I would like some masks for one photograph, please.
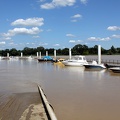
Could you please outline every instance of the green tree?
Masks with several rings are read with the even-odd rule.
[[[13,48],[9,51],[11,56],[17,56],[18,55],[18,51],[14,48]]]
[[[62,55],[69,55],[69,49],[68,48],[64,48],[62,51]]]
[[[110,49],[112,54],[116,54],[117,51],[116,48],[115,49],[113,45],[111,48],[112,49]]]

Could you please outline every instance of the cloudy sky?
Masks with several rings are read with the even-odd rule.
[[[19,50],[23,49],[25,47],[35,48],[41,46],[48,48],[53,48],[57,49],[60,48],[62,49],[66,47],[72,47],[77,44],[87,45],[88,47],[92,47],[95,45],[101,45],[103,48],[108,49],[113,45],[115,47],[120,47],[120,14],[119,16],[120,8],[120,0],[0,0],[0,49],[8,49],[15,48]]]

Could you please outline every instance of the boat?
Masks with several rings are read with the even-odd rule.
[[[87,64],[87,62],[85,56],[79,55],[77,55],[71,58],[72,59],[64,60],[62,63],[66,66],[79,66],[77,67],[82,66],[84,66],[82,65]]]
[[[39,63],[40,62],[44,62],[51,61],[52,63],[53,59],[53,58],[49,56],[45,56],[42,58],[38,58]]]
[[[105,69],[107,67],[105,65],[101,63],[101,47],[102,46],[98,45],[98,63],[94,60],[93,59],[92,63],[90,63],[84,64],[85,68],[94,69]]]
[[[33,60],[33,57],[32,56],[28,56],[27,59],[29,60]]]
[[[60,64],[66,59],[60,58],[52,61],[54,62],[53,63],[57,64],[61,63]]]
[[[108,69],[115,73],[120,73],[120,67],[113,67]]]
[[[107,68],[120,67],[120,65],[114,64],[106,64],[108,63],[105,64],[106,68]]]
[[[92,69],[105,69],[107,67],[103,64],[99,64],[95,61],[91,61],[93,62],[91,63],[84,64],[85,68]]]

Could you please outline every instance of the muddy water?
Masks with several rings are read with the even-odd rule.
[[[18,93],[35,92],[37,91],[36,86],[36,84],[40,84],[44,90],[50,103],[51,103],[54,108],[58,120],[119,120],[120,118],[120,83],[120,74],[116,74],[111,72],[107,70],[95,71],[86,70],[85,68],[81,67],[66,67],[59,65],[54,65],[51,63],[38,63],[37,60],[33,60],[29,61],[22,60],[14,61],[3,60],[1,61],[0,62],[0,93]]]

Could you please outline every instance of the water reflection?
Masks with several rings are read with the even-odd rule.
[[[89,75],[97,78],[97,80],[101,80],[102,76],[105,74],[106,70],[107,69],[94,70],[96,69],[85,69],[85,71],[89,74],[91,74]]]
[[[114,73],[114,72],[109,70],[109,74],[112,76],[116,76],[120,77],[120,73]]]

